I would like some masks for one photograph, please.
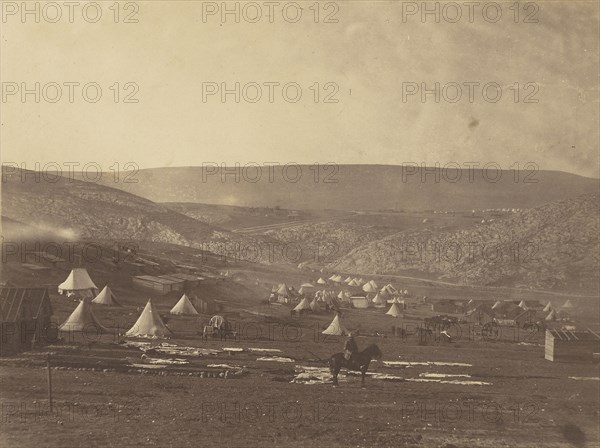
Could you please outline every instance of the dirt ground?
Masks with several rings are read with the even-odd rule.
[[[141,362],[142,350],[116,343],[108,336],[88,345],[54,344],[44,350],[52,350],[53,413],[48,409],[45,352],[30,352],[0,360],[0,389],[2,393],[2,415],[1,446],[149,446],[172,447],[223,445],[234,447],[285,446],[348,447],[415,446],[421,447],[576,446],[598,446],[599,396],[600,388],[598,364],[554,363],[544,360],[541,338],[524,343],[465,340],[449,344],[433,340],[422,346],[416,338],[358,337],[359,347],[376,342],[384,354],[381,361],[373,362],[371,371],[398,376],[403,380],[385,380],[368,377],[365,388],[361,388],[359,376],[349,375],[341,378],[340,385],[292,383],[296,366],[325,367],[328,356],[341,350],[343,340],[337,337],[321,338],[316,331],[329,317],[309,318],[289,326],[260,324],[266,336],[258,340],[258,324],[240,324],[239,340],[168,340],[169,344],[213,349],[254,347],[282,350],[276,355],[291,358],[294,362],[256,361],[262,354],[247,351],[198,356],[174,356],[190,363],[155,369],[132,368],[130,363]],[[461,363],[457,365],[384,366],[384,361]],[[246,367],[239,376],[208,378],[238,366]],[[469,375],[462,377],[445,377],[448,382],[424,381],[432,375]],[[462,379],[486,384],[460,384]],[[224,363],[231,367],[210,367]]]
[[[333,316],[324,312],[291,320],[288,306],[263,304],[272,284],[285,281],[294,286],[321,274],[258,266],[242,270],[250,280],[242,283],[208,277],[197,290],[200,297],[219,298],[229,304],[224,313],[238,333],[237,340],[202,340],[197,333],[211,316],[168,317],[168,323],[177,336],[166,343],[220,351],[214,354],[166,355],[147,350],[146,355],[155,359],[178,358],[186,363],[157,368],[142,358],[143,351],[110,334],[60,343],[0,359],[0,447],[143,446],[170,447],[224,446],[231,447],[489,447],[595,447],[599,445],[600,372],[598,363],[553,363],[544,359],[544,332],[505,332],[496,340],[485,340],[468,326],[450,345],[435,337],[420,341],[412,331],[423,318],[433,315],[430,305],[410,304],[403,317],[396,319],[384,315],[384,310],[344,310],[345,325],[362,333],[357,339],[360,349],[374,343],[380,347],[384,358],[371,364],[370,372],[388,375],[387,379],[368,377],[363,389],[358,376],[344,375],[335,389],[330,382],[293,383],[301,368],[325,368],[329,357],[343,348],[343,338],[320,335]],[[127,330],[135,321],[149,296],[128,286],[131,271],[116,273],[95,266],[92,274],[101,286],[108,280],[124,308],[93,307],[97,317],[111,332]],[[412,293],[437,298],[471,297],[491,300],[508,297],[492,289],[452,288],[417,283],[407,286]],[[574,299],[576,320],[598,330],[598,300]],[[77,304],[52,292],[53,320],[61,324]],[[164,317],[179,298],[178,294],[153,298],[157,308]],[[51,351],[54,410],[48,408],[46,354]],[[66,272],[56,270],[29,281],[38,284],[55,284]],[[400,338],[391,337],[392,324],[406,329],[408,334]],[[259,357],[278,355],[292,362],[258,361]],[[542,294],[524,292],[518,298],[542,299]],[[265,348],[281,352],[251,353],[249,348]],[[15,269],[10,275],[26,283],[26,276]],[[245,352],[222,351],[223,348],[245,348]],[[549,297],[559,305],[566,298]],[[386,365],[384,361],[404,362],[400,365]]]

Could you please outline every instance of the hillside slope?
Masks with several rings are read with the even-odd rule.
[[[149,241],[187,246],[219,253],[236,244],[255,244],[255,239],[220,229],[174,211],[151,201],[120,190],[95,183],[79,181],[61,177],[51,182],[43,180],[36,182],[34,177],[29,175],[23,183],[20,171],[12,174],[4,173],[5,181],[2,186],[2,201],[3,235],[6,241],[14,241],[51,238],[55,241],[110,240]]]
[[[463,283],[505,286],[522,286],[545,289],[571,289],[597,291],[599,278],[599,217],[600,195],[594,194],[554,202],[518,213],[505,220],[481,224],[455,232],[440,232],[430,228],[408,230],[359,246],[346,255],[328,265],[331,270],[377,274],[413,270],[435,274],[440,278],[449,278]]]

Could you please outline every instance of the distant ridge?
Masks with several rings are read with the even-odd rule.
[[[455,169],[415,168],[408,166],[366,165],[318,165],[292,165],[285,172],[282,166],[271,168],[263,167],[259,177],[257,169],[250,166],[246,169],[189,167],[157,168],[140,170],[130,177],[138,182],[110,184],[111,176],[105,176],[106,185],[123,190],[156,202],[184,202],[233,205],[251,207],[263,206],[296,209],[382,210],[463,210],[497,208],[531,208],[553,201],[598,191],[600,180],[557,171],[502,171],[499,180],[493,180],[497,174],[491,167],[487,172],[480,169]]]

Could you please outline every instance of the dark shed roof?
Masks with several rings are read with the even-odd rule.
[[[5,322],[16,322],[20,320],[29,320],[52,315],[52,310],[48,288],[16,288],[0,287],[0,321]]]

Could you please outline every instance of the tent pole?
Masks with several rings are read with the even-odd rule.
[[[47,375],[48,393],[49,407],[51,414],[53,410],[52,384],[51,374],[50,357],[50,353],[48,353],[47,358]]]

